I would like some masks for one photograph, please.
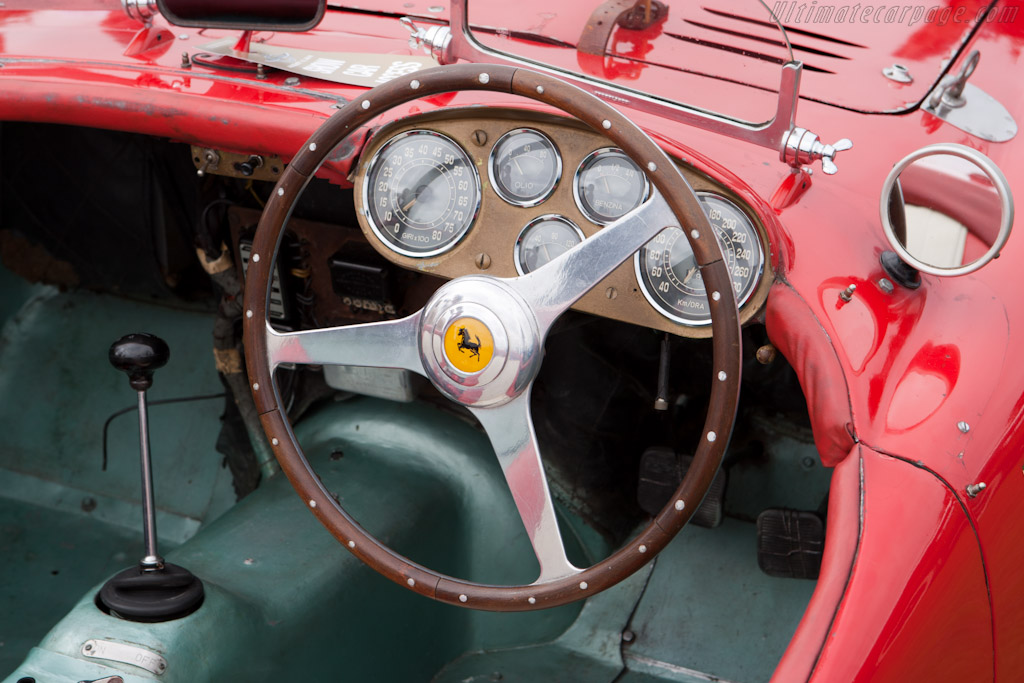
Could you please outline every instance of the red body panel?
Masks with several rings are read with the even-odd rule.
[[[900,115],[866,115],[813,101],[802,101],[796,122],[829,142],[847,136],[856,146],[838,157],[839,175],[828,177],[815,170],[810,188],[786,208],[772,209],[771,197],[791,173],[772,151],[645,114],[629,114],[670,152],[730,186],[761,214],[772,241],[771,261],[793,307],[803,306],[802,316],[768,328],[783,351],[794,348],[786,334],[799,334],[835,354],[829,377],[848,388],[847,409],[811,412],[819,444],[837,434],[832,505],[863,505],[830,516],[829,555],[815,598],[775,680],[786,681],[813,669],[814,681],[1024,680],[1024,474],[1024,365],[1011,354],[1024,347],[1024,300],[1018,293],[1024,261],[1024,236],[1012,237],[998,260],[973,275],[945,280],[924,275],[920,290],[885,293],[875,284],[884,274],[877,259],[887,247],[877,213],[882,182],[896,161],[927,143],[956,142],[978,149],[998,163],[1020,198],[1024,185],[1020,136],[1008,143],[987,143],[918,110]],[[180,67],[180,53],[227,33],[174,28],[155,18],[156,47],[133,56],[123,55],[141,28],[114,3],[89,11],[63,12],[10,8],[0,11],[0,119],[41,121],[137,131],[228,150],[291,156],[337,104],[358,96],[364,89],[303,79],[297,87],[283,84],[288,74],[273,72],[264,82],[247,75]],[[996,96],[1020,123],[1024,118],[1024,89],[1007,83],[1008,75],[1023,72],[1024,18],[1011,24],[984,24],[968,46],[983,53],[971,83]],[[273,35],[274,44],[299,44],[310,49],[408,53],[407,34],[394,18],[328,12],[323,24],[309,35]],[[950,49],[947,35],[936,48],[934,34],[883,24],[875,30],[905,35],[870,55],[878,70],[906,56]],[[393,110],[394,118],[435,108],[495,103],[535,107],[510,97],[462,93]],[[857,88],[883,91],[876,101],[915,99],[871,69],[860,72]],[[340,151],[325,174],[342,184],[359,148]],[[701,98],[735,97],[737,85],[703,78]],[[965,486],[982,481],[989,487],[975,499],[965,495]],[[842,303],[837,294],[850,284],[858,285],[853,301]],[[806,390],[815,370],[810,363],[801,378]],[[966,434],[956,428],[959,420],[971,425]]]

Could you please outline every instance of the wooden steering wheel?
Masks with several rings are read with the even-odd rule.
[[[252,393],[271,447],[294,488],[321,523],[360,560],[395,582],[428,597],[457,606],[497,611],[522,611],[557,606],[596,594],[636,572],[661,551],[696,511],[719,468],[735,418],[740,382],[740,327],[730,276],[714,233],[694,193],[671,160],[635,125],[599,99],[552,77],[523,69],[492,65],[456,65],[421,71],[389,82],[356,99],[325,122],[287,166],[263,212],[254,241],[245,294],[244,343]],[[404,319],[288,333],[274,331],[267,319],[271,275],[286,221],[300,193],[328,154],[352,131],[392,107],[422,97],[460,90],[488,90],[515,94],[556,106],[608,137],[645,171],[665,201],[648,201],[545,266],[522,277],[506,279],[475,274],[457,278],[440,287],[421,311]],[[558,316],[668,225],[683,226],[708,290],[713,332],[713,376],[708,412],[693,463],[667,505],[638,535],[609,557],[583,570],[567,560],[530,415],[530,392],[541,363],[544,339]],[[351,365],[402,368],[424,375],[447,397],[468,408],[481,423],[491,441],[540,565],[539,579],[528,585],[485,585],[448,576],[411,562],[368,534],[325,489],[305,457],[286,418],[274,379],[274,369],[282,363]],[[451,340],[466,326],[481,339],[484,368],[472,371],[451,351]]]

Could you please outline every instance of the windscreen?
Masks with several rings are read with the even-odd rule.
[[[561,3],[526,0],[514,2],[468,1],[468,24],[474,38],[485,47],[512,56],[577,73],[637,92],[751,123],[767,122],[775,114],[782,65],[794,59],[787,36],[766,5],[758,0],[713,0],[706,2],[630,0]]]

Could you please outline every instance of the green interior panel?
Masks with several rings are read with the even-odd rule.
[[[31,299],[4,328],[0,357],[0,394],[6,398],[0,411],[0,433],[4,433],[2,468],[82,490],[100,492],[117,499],[136,500],[139,489],[137,418],[133,412],[114,419],[109,427],[108,470],[102,470],[102,427],[113,413],[136,404],[136,397],[124,374],[114,370],[106,359],[111,342],[130,332],[150,332],[166,339],[172,351],[168,366],[156,375],[150,401],[223,393],[212,356],[212,317],[203,314],[149,305],[86,292],[60,294],[49,288]],[[213,449],[220,426],[221,403],[212,401],[155,406],[150,415],[156,500],[159,509],[198,521],[205,516],[219,478],[220,459]]]

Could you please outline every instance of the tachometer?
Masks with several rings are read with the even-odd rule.
[[[585,158],[577,171],[574,184],[574,195],[580,211],[592,222],[602,225],[613,222],[641,204],[649,196],[649,183],[645,174],[633,161],[620,150],[613,148],[603,148],[594,151]]]
[[[480,203],[480,180],[472,161],[463,149],[448,137],[429,130],[412,130],[397,135],[378,150],[370,161],[363,188],[363,210],[374,233],[391,249],[406,256],[425,257],[440,254],[452,248],[466,233],[474,222]]]
[[[562,164],[560,155],[554,144],[547,136],[533,129],[519,128],[504,134],[495,144],[492,150],[488,169],[491,182],[497,194],[510,204],[526,207],[534,206],[542,202],[550,196],[561,177]]]
[[[667,317],[683,324],[694,326],[710,324],[710,314],[705,286],[690,245],[679,227],[670,227],[665,229],[638,251],[634,258],[636,274],[643,294],[656,309]],[[728,199],[712,193],[698,193],[699,200],[718,238],[730,273],[737,303],[742,306],[754,291],[763,271],[764,257],[757,231],[750,219],[743,211]]]

